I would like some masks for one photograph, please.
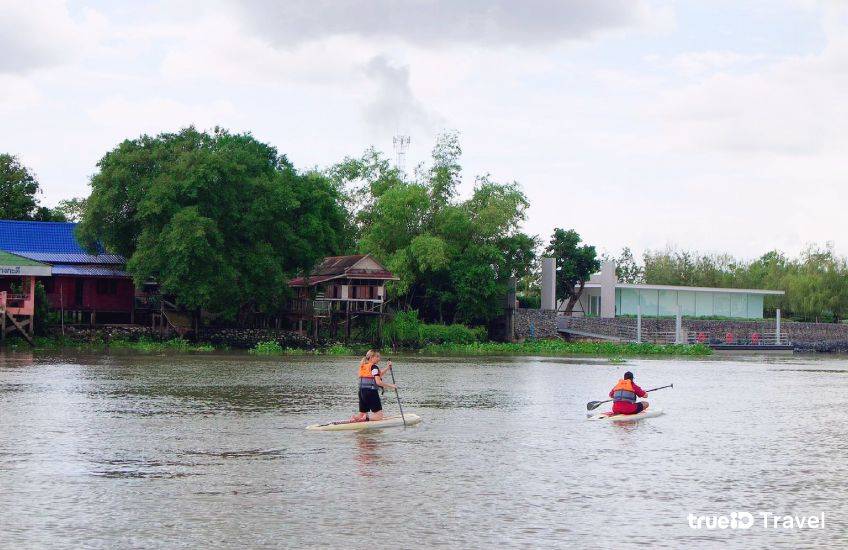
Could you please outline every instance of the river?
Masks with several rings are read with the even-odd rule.
[[[405,410],[423,416],[421,425],[369,433],[306,432],[308,423],[346,418],[355,411],[356,358],[260,358],[243,355],[33,355],[0,354],[0,545],[4,548],[120,548],[399,547],[403,548],[532,547],[671,548],[696,547],[845,547],[848,542],[848,452],[846,391],[848,360],[836,357],[734,358],[610,361],[554,358],[488,358],[450,359],[396,358],[395,366]],[[652,393],[651,402],[667,414],[628,425],[586,421],[586,401],[603,398],[624,369],[632,369],[644,389],[674,382],[674,388]],[[691,528],[692,517],[748,512],[756,519],[749,529]],[[824,528],[763,527],[760,512],[802,516],[826,514]],[[398,411],[386,394],[386,410]]]

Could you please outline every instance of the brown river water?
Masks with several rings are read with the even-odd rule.
[[[356,358],[260,358],[243,355],[0,355],[0,548],[258,548],[291,547],[485,548],[498,547],[626,548],[801,547],[845,548],[848,544],[848,360],[839,357],[713,358],[702,360],[629,360],[625,365],[590,359],[530,358],[394,359],[405,410],[424,417],[419,426],[362,433],[304,431],[306,424],[345,418],[356,410]],[[586,421],[586,401],[603,398],[625,369],[633,370],[643,389],[673,383],[650,399],[667,414],[628,425]],[[749,512],[755,521],[748,529],[692,528],[698,516],[728,515]],[[762,525],[761,513],[826,517],[821,528]],[[383,401],[388,413],[398,412],[388,393]]]

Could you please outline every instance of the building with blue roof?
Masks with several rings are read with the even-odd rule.
[[[89,315],[92,322],[98,315],[101,321],[125,322],[133,319],[135,289],[131,277],[125,270],[126,259],[122,256],[108,253],[101,247],[93,254],[82,246],[76,236],[76,223],[0,220],[0,250],[30,260],[51,266],[52,275],[37,279],[44,284],[52,308],[69,312],[73,315]],[[0,291],[12,286],[8,276],[0,279]]]

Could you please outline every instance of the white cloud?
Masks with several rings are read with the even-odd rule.
[[[167,98],[159,97],[134,100],[116,96],[86,110],[89,120],[95,125],[105,129],[117,130],[118,139],[133,138],[145,133],[154,135],[166,131],[173,131],[192,125],[202,129],[211,128],[217,125],[237,124],[237,112],[234,106],[226,101],[215,101],[208,103],[186,103]]]
[[[43,96],[36,86],[30,81],[24,78],[14,75],[6,75],[0,74],[0,114],[8,114],[29,109],[37,105],[43,98]]]
[[[602,32],[646,24],[654,25],[658,19],[667,19],[668,12],[654,9],[644,0],[554,0],[464,0],[460,2],[448,0],[290,0],[286,2],[271,0],[231,0],[233,4],[257,30],[277,44],[289,46],[303,42],[319,40],[332,36],[352,36],[401,40],[418,46],[439,47],[450,44],[482,44],[492,46],[527,46],[590,38]]]
[[[388,135],[396,133],[401,129],[404,133],[421,131],[431,133],[443,124],[441,118],[425,108],[415,96],[410,86],[409,67],[397,64],[383,56],[378,56],[371,59],[363,68],[364,74],[376,84],[376,89],[371,100],[364,111],[366,121],[376,130]]]
[[[40,0],[33,2],[22,2],[14,0],[0,0],[0,69],[0,73],[11,73],[24,74],[43,67],[49,67],[73,60],[89,44],[92,37],[84,22],[77,22],[72,19],[64,0]],[[93,12],[88,15],[94,17]]]

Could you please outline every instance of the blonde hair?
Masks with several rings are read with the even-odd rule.
[[[373,349],[369,349],[362,360],[362,363],[372,363],[375,356],[379,356],[380,355],[379,351]]]

